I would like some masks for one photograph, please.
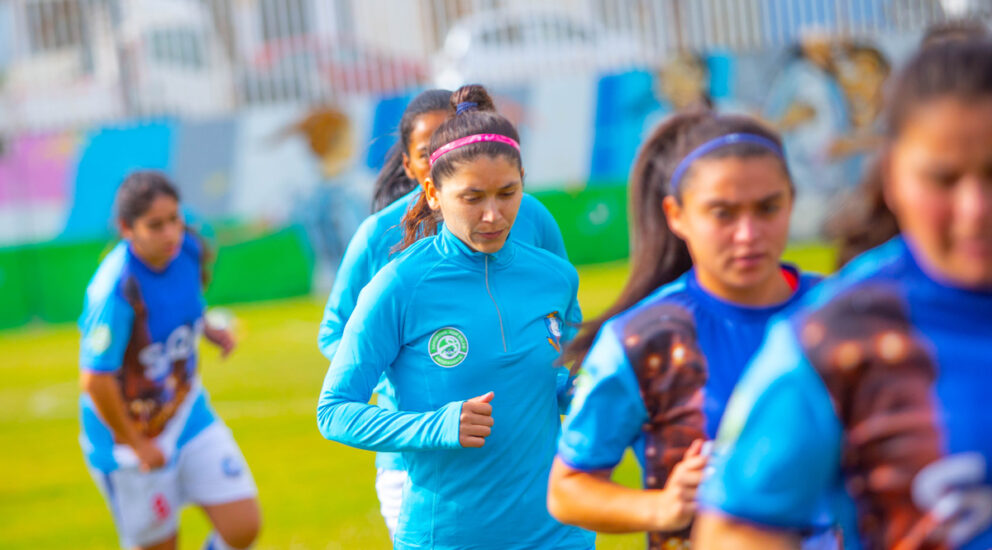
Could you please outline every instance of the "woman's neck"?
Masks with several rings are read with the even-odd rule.
[[[738,287],[727,285],[715,277],[703,270],[696,269],[695,273],[698,283],[705,290],[714,296],[728,302],[749,307],[765,307],[779,304],[789,299],[794,291],[778,268],[772,274],[760,283],[745,287]]]
[[[150,256],[139,247],[136,247],[132,240],[129,244],[132,254],[136,257],[149,268],[155,271],[164,271],[170,263],[172,258],[155,258]]]

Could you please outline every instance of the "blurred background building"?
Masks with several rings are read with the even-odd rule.
[[[673,110],[706,103],[721,111],[755,114],[783,133],[799,193],[793,237],[817,240],[824,220],[858,181],[876,140],[885,80],[932,26],[962,20],[981,27],[992,18],[991,0],[0,0],[0,302],[0,328],[36,319],[60,321],[76,317],[85,284],[112,235],[111,212],[114,189],[131,169],[152,168],[167,171],[181,188],[189,219],[221,248],[209,297],[214,303],[284,297],[326,287],[344,245],[367,211],[372,181],[394,136],[405,103],[420,89],[480,82],[492,89],[503,113],[520,125],[528,188],[556,214],[574,262],[584,263],[624,258],[628,252],[624,184],[637,147],[653,125]]]

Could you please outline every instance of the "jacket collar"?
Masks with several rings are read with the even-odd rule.
[[[512,238],[512,231],[501,249],[493,253],[487,253],[479,252],[463,242],[450,231],[447,226],[442,224],[437,239],[437,245],[443,256],[467,267],[482,269],[488,261],[490,268],[496,267],[501,268],[509,265],[515,255],[516,247]]]

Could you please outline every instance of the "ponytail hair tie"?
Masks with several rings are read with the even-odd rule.
[[[455,115],[459,115],[470,109],[477,107],[478,105],[476,102],[466,101],[460,103],[456,106],[456,110]]]

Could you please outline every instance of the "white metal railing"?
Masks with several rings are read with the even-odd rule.
[[[452,87],[467,81],[518,83],[568,72],[616,70],[632,66],[658,66],[675,51],[719,49],[744,52],[792,43],[805,32],[819,32],[839,36],[869,36],[892,32],[917,32],[952,17],[987,22],[992,15],[992,0],[289,0],[0,0],[0,134],[32,129],[69,127],[136,117],[171,115],[193,117],[226,113],[245,105],[291,102],[329,103],[354,95],[387,94],[432,83]]]

